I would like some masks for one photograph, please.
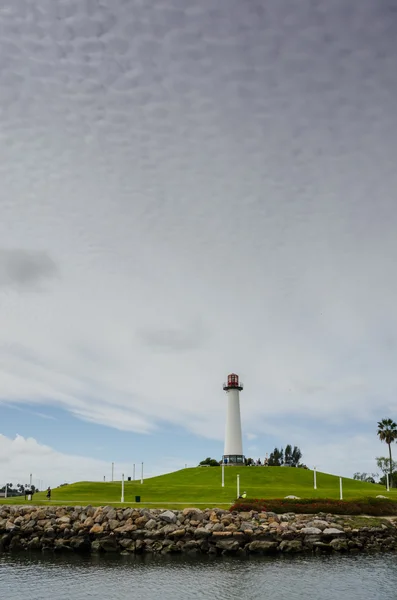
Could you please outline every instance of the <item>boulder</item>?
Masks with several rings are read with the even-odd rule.
[[[100,547],[103,551],[108,552],[116,552],[118,549],[117,541],[115,537],[113,536],[108,536],[99,540]]]
[[[200,527],[194,531],[194,536],[197,538],[207,538],[211,536],[212,534],[212,532],[207,530],[206,528]]]
[[[301,552],[302,550],[302,542],[299,540],[284,540],[280,543],[279,548],[279,550],[284,553],[294,553]]]
[[[112,531],[119,527],[120,526],[120,522],[116,519],[112,519],[108,521],[109,529]]]
[[[237,540],[233,539],[225,539],[221,540],[216,541],[216,547],[223,550],[227,552],[233,552],[237,551],[240,547],[240,546]]]
[[[336,528],[334,527],[330,527],[325,529],[324,529],[322,533],[324,537],[335,537],[339,536],[343,537],[346,535],[344,531]]]
[[[323,530],[329,527],[329,523],[327,521],[319,519],[314,519],[314,520],[307,522],[306,527],[315,527],[321,530]]]
[[[348,549],[348,545],[346,540],[345,540],[337,538],[331,540],[329,545],[330,545],[333,550],[341,552],[342,551],[347,551]]]
[[[248,550],[253,553],[260,553],[267,554],[276,552],[278,546],[277,542],[267,541],[254,541],[249,544],[248,545]]]
[[[97,523],[95,523],[90,530],[90,533],[93,534],[98,534],[103,533],[104,529],[103,526]]]
[[[160,520],[164,521],[168,523],[176,523],[177,519],[177,516],[172,511],[168,510],[159,515]]]
[[[300,530],[301,535],[302,534],[307,535],[318,535],[322,533],[322,531],[320,528],[314,527],[305,527]]]

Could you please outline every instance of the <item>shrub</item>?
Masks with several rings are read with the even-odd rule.
[[[359,515],[364,514],[372,516],[397,515],[397,503],[387,499],[370,498],[346,501],[326,499],[302,499],[298,500],[286,499],[239,499],[230,507],[229,511],[239,511],[274,512],[280,514],[291,512],[301,514],[331,513],[345,515]]]

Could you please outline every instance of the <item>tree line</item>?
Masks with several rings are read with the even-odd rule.
[[[287,444],[285,448],[274,448],[273,452],[270,453],[269,458],[266,457],[262,463],[260,459],[255,460],[252,458],[246,458],[244,463],[248,466],[254,465],[275,466],[283,466],[307,468],[307,466],[301,463],[302,453],[299,447],[295,445]],[[221,461],[208,457],[199,463],[200,466],[221,466]]]
[[[19,483],[14,486],[13,483],[8,483],[0,488],[0,493],[5,493],[6,488],[7,486],[7,496],[10,497],[22,496],[25,495],[25,489],[31,490],[34,494],[39,491],[34,485],[30,486],[21,484]]]

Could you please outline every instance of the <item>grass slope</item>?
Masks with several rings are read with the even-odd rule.
[[[317,473],[317,490],[313,490],[313,471],[300,469],[276,467],[225,467],[225,487],[221,488],[221,467],[209,468],[191,468],[148,479],[142,484],[138,481],[125,483],[125,504],[134,503],[137,495],[141,496],[141,506],[174,507],[201,505],[208,507],[228,507],[236,498],[236,475],[240,474],[240,491],[246,491],[249,498],[282,498],[289,494],[304,498],[328,498],[339,499],[339,477],[323,473]],[[80,482],[54,489],[52,494],[51,503],[77,505],[89,504],[94,505],[119,504],[121,495],[121,482]],[[359,482],[351,479],[343,478],[343,499],[355,499],[371,497],[381,494],[397,501],[397,489],[387,493],[381,485]],[[44,492],[34,495],[34,504],[48,504]],[[24,499],[15,498],[1,501],[16,504],[24,503]]]

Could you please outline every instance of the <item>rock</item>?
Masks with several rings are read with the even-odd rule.
[[[36,536],[29,540],[27,545],[29,549],[33,550],[37,550],[41,548],[41,545],[39,537]]]
[[[108,521],[109,529],[112,531],[119,527],[120,524],[118,520],[116,519],[112,519]]]
[[[127,524],[116,528],[114,531],[115,533],[124,534],[129,533],[133,531],[137,530],[137,525]]]
[[[329,544],[333,550],[338,551],[347,551],[348,549],[348,545],[346,541],[346,540],[336,538],[332,540],[331,540],[330,544]]]
[[[168,523],[176,523],[177,519],[176,515],[171,511],[167,510],[159,515],[159,518],[163,521],[167,522]]]
[[[260,553],[267,554],[276,552],[278,546],[277,542],[267,541],[254,541],[249,544],[248,545],[248,550],[253,553]]]
[[[103,510],[103,515],[104,513],[107,517],[107,520],[110,521],[110,520],[114,520],[117,518],[117,514],[116,510],[112,507],[105,507]]]
[[[299,540],[285,540],[280,543],[279,548],[280,551],[286,553],[296,553],[302,551],[302,542]]]
[[[184,536],[186,532],[187,531],[183,528],[179,529],[177,529],[172,532],[169,534],[171,538],[180,538]]]
[[[197,521],[199,521],[199,522],[203,520],[204,516],[202,511],[196,508],[186,508],[182,510],[182,515],[190,519],[192,518]]]
[[[284,497],[286,499],[291,499],[296,500],[301,498],[293,495],[289,495]]]
[[[57,519],[57,523],[62,524],[70,524],[71,520],[70,517],[66,516],[62,516]]]
[[[83,523],[85,527],[92,527],[94,524],[94,519],[91,517],[87,517],[84,521],[84,523]]]
[[[386,496],[382,495],[377,495],[376,498],[381,499],[388,499]]]
[[[320,529],[316,527],[305,527],[300,530],[301,535],[302,534],[307,535],[318,535],[322,533],[321,529]]]
[[[330,552],[332,551],[332,547],[328,544],[320,541],[313,543],[313,548],[317,553]]]
[[[90,533],[94,534],[98,534],[103,533],[104,528],[103,527],[103,526],[97,523],[95,523],[90,530]]]
[[[344,531],[333,527],[329,528],[327,528],[322,531],[323,535],[329,537],[343,536],[344,537],[346,535]]]
[[[157,526],[157,521],[154,519],[149,519],[146,523],[145,525],[145,529],[150,530],[152,530],[156,528]]]
[[[118,548],[117,545],[117,541],[115,537],[113,536],[109,536],[99,540],[100,546],[103,551],[108,552],[116,552]]]
[[[212,538],[217,539],[221,539],[225,538],[232,537],[233,533],[234,532],[222,531],[224,532],[221,531],[217,532],[213,532],[212,534]]]
[[[234,539],[226,539],[222,540],[218,540],[216,543],[216,547],[228,552],[232,552],[237,551],[240,547],[238,541]]]
[[[212,535],[212,532],[202,527],[198,527],[194,532],[194,536],[197,538],[207,538]]]
[[[101,552],[102,550],[101,545],[99,540],[93,540],[95,541],[91,542],[91,551],[95,553],[96,552]]]
[[[315,527],[321,530],[323,530],[329,527],[329,523],[327,521],[318,519],[313,519],[315,520],[309,521],[306,525],[306,527]]]

